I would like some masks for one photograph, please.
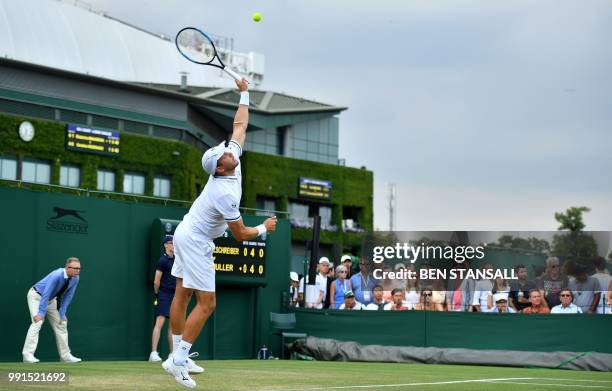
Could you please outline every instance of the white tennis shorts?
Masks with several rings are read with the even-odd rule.
[[[181,222],[176,228],[173,239],[174,251],[175,258],[171,273],[175,277],[183,279],[183,287],[208,292],[215,292],[215,271],[213,257],[213,252],[215,248],[214,242],[191,231],[188,224]]]

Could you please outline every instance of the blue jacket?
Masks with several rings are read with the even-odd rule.
[[[38,314],[39,316],[44,317],[47,310],[48,302],[56,297],[63,286],[65,282],[65,268],[58,268],[50,273],[45,277],[34,285],[35,290],[40,293],[41,299]],[[79,275],[71,278],[69,285],[64,293],[61,301],[61,305],[59,309],[60,319],[63,320],[66,318],[66,311],[74,295],[74,293],[79,282]]]

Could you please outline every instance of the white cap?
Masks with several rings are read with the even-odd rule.
[[[330,264],[330,262],[328,258],[324,256],[319,259],[318,264],[322,264],[327,263],[325,264]]]
[[[204,154],[202,158],[202,164],[204,171],[210,175],[214,175],[216,171],[218,159],[226,152],[225,140],[218,145],[207,150]]]
[[[341,258],[341,263],[345,262],[346,261],[351,261],[352,263],[352,257],[349,255],[343,255]]]
[[[299,282],[297,281],[299,281],[299,277],[297,273],[292,271],[291,273],[290,271],[290,279],[293,281]]]
[[[398,263],[394,266],[394,270],[396,271],[400,269],[404,269],[406,268],[404,264],[402,263]]]
[[[508,297],[506,293],[495,293],[493,296],[493,301],[496,303],[501,300],[503,300],[508,301]]]

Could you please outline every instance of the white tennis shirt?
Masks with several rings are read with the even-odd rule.
[[[197,235],[209,240],[214,239],[223,235],[227,228],[227,223],[239,220],[241,217],[239,210],[240,201],[242,192],[242,181],[240,157],[242,153],[242,148],[236,141],[231,140],[227,147],[238,161],[234,176],[215,176],[211,175],[201,194],[196,199],[183,221],[187,223],[189,230]]]

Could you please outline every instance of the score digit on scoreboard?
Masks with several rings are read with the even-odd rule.
[[[264,277],[265,273],[265,263],[266,241],[257,240],[238,242],[232,238],[228,237],[222,237],[215,240],[215,249],[213,253],[213,257],[215,265],[215,271],[224,275]]]

